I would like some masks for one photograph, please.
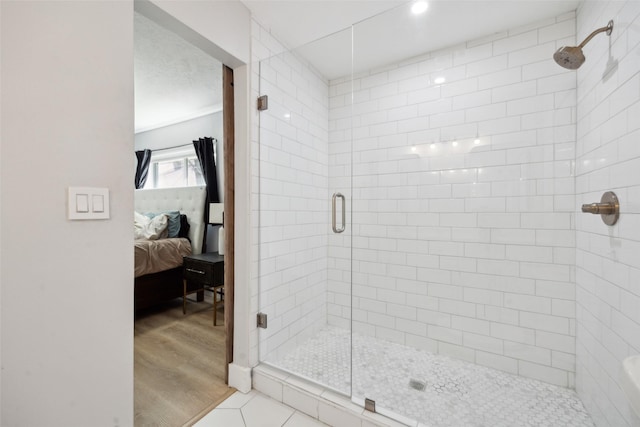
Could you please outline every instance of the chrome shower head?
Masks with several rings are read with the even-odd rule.
[[[610,20],[607,26],[598,29],[593,32],[579,45],[574,47],[572,46],[563,46],[554,53],[553,57],[557,64],[570,70],[574,70],[578,68],[586,61],[582,49],[595,35],[602,32],[606,32],[607,36],[611,34],[613,27],[613,20]]]
[[[570,70],[574,70],[580,67],[585,61],[585,57],[580,47],[563,46],[554,53],[553,57],[556,62],[561,66]]]

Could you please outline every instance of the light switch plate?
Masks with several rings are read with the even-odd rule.
[[[109,188],[69,187],[68,192],[68,219],[73,220],[82,220],[109,219]]]

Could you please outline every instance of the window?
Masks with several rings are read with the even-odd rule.
[[[206,185],[199,162],[193,148],[188,146],[175,149],[153,151],[147,180],[144,189],[183,187]]]

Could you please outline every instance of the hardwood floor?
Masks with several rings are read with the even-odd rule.
[[[187,305],[187,315],[182,315],[182,300],[178,299],[164,305],[139,312],[136,316],[134,332],[134,391],[135,423],[136,427],[157,426],[173,427],[188,424],[195,418],[202,415],[233,392],[224,382],[225,366],[225,347],[224,316],[222,310],[218,310],[218,326],[213,326],[211,293],[207,292],[204,303],[193,300]]]

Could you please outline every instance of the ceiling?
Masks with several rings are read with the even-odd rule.
[[[425,14],[413,15],[410,11],[413,1],[399,0],[375,1],[364,0],[348,1],[326,0],[243,0],[257,20],[288,48],[293,48],[313,64],[318,71],[329,79],[348,75],[351,71],[352,41],[354,56],[354,71],[359,72],[425,53],[448,47],[534,22],[554,17],[577,8],[581,0],[430,0]]]
[[[139,13],[134,14],[134,76],[135,98],[135,133],[173,124],[222,110],[222,64],[172,32],[160,26]]]
[[[317,70],[329,80],[351,74],[353,48],[353,64],[355,72],[378,67],[414,56],[433,51],[555,16],[576,9],[581,0],[430,0],[428,9],[423,15],[413,15],[409,10],[414,1],[398,0],[242,0],[259,22],[286,46],[293,48],[314,65]],[[139,13],[135,13],[134,29],[135,45],[134,71],[135,81],[135,127],[136,133],[198,117],[221,110],[222,64],[172,32],[160,26]]]

